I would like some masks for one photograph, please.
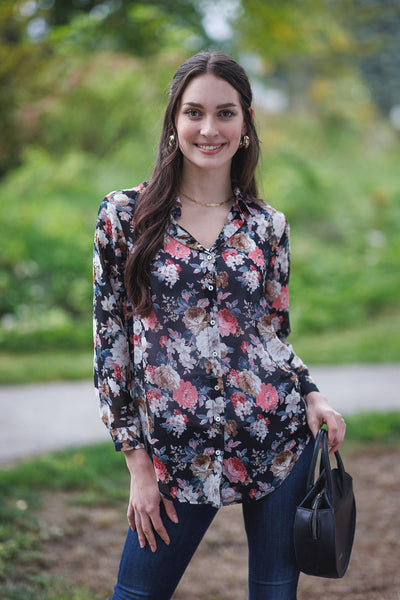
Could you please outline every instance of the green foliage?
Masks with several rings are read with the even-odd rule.
[[[150,177],[168,84],[177,65],[187,56],[192,32],[200,32],[198,3],[138,2],[128,0],[110,5],[108,12],[95,0],[67,7],[63,2],[26,4],[20,1],[13,8],[8,1],[0,8],[0,59],[0,75],[6,84],[0,95],[0,107],[15,111],[6,117],[21,137],[17,145],[12,134],[1,137],[3,155],[11,156],[8,145],[16,149],[21,165],[7,174],[0,188],[0,218],[3,226],[0,262],[0,349],[3,359],[1,381],[22,381],[29,373],[32,379],[91,374],[88,359],[74,369],[75,356],[91,356],[91,260],[93,232],[99,201],[109,191],[134,185]],[[399,316],[400,280],[398,275],[400,210],[397,169],[399,142],[385,122],[376,115],[366,89],[354,68],[347,62],[344,69],[330,70],[333,57],[351,53],[353,41],[334,10],[323,12],[314,0],[303,3],[245,1],[239,17],[238,47],[263,53],[262,70],[253,72],[263,84],[274,85],[277,74],[290,94],[301,92],[292,107],[282,115],[272,115],[257,109],[257,126],[264,145],[264,161],[259,170],[263,197],[288,215],[292,232],[291,316],[296,348],[305,347],[307,361],[400,360],[400,342],[388,332]],[[27,25],[36,18],[44,18],[51,30],[45,39],[33,42],[26,34]],[[114,51],[128,48],[138,56]]]
[[[369,122],[361,129],[355,119],[351,128],[345,122],[336,127],[336,134],[332,136],[330,126],[318,128],[318,121],[309,118],[298,122],[289,117],[284,128],[276,122],[268,133],[272,141],[265,160],[266,168],[263,180],[271,203],[285,212],[292,226],[292,249],[293,253],[291,282],[292,322],[295,333],[301,336],[324,332],[329,336],[332,331],[352,329],[358,324],[371,325],[378,319],[399,314],[400,280],[397,266],[400,256],[400,192],[396,175],[396,158],[398,143],[395,137],[391,137],[383,122],[374,120],[373,131]],[[371,138],[382,139],[380,148],[370,142]],[[279,137],[274,144],[275,129],[279,127]]]
[[[243,13],[236,23],[236,33],[242,46],[259,56],[264,68],[268,74],[282,74],[282,68],[286,71],[296,71],[301,64],[309,66],[302,75],[307,81],[307,71],[317,69],[324,70],[328,67],[331,73],[336,73],[350,55],[353,49],[352,39],[338,18],[334,7],[324,4],[323,9],[319,0],[304,0],[300,2],[289,0],[271,0],[267,2],[260,0],[242,0]]]
[[[380,412],[366,413],[362,413],[356,414],[346,420],[347,427],[346,430],[346,439],[352,442],[371,443],[392,444],[398,444],[400,440],[400,412],[393,411],[384,413]]]
[[[54,332],[50,330],[52,337],[51,341],[40,339],[33,335],[27,338],[31,347],[30,352],[26,351],[0,352],[0,385],[13,384],[22,384],[39,382],[90,379],[93,374],[93,351],[86,349],[61,350],[60,347],[64,344],[74,342],[64,331],[59,343],[54,343]],[[91,335],[89,322],[85,321],[84,326],[78,328],[79,333],[84,336],[86,346],[88,347]],[[47,350],[37,349],[45,345],[50,346]],[[8,339],[11,343],[11,334]]]
[[[174,54],[154,63],[150,73],[147,61],[101,53],[84,63],[74,57],[61,67],[55,63],[52,78],[58,82],[40,119],[42,132],[41,145],[26,150],[24,164],[8,176],[0,189],[0,217],[3,224],[3,247],[0,263],[0,352],[24,352],[80,350],[91,352],[91,262],[93,231],[99,202],[106,192],[134,185],[149,177],[165,101],[164,91],[179,58]],[[327,94],[322,81],[317,96],[320,109],[317,113],[292,112],[272,118],[262,111],[258,112],[257,123],[261,139],[265,141],[264,160],[259,172],[263,198],[288,215],[292,233],[291,316],[295,342],[325,336],[325,353],[311,352],[305,360],[319,362],[324,355],[328,360],[369,360],[373,349],[373,359],[399,360],[400,349],[393,335],[387,343],[386,337],[392,319],[397,322],[400,285],[397,266],[400,255],[400,209],[397,170],[398,142],[385,123],[376,118],[361,90],[356,97],[334,108],[335,121],[329,99],[338,93],[331,83]],[[381,344],[370,342],[375,337]]]

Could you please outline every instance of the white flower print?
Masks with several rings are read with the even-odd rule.
[[[158,417],[160,417],[165,410],[167,409],[168,405],[169,398],[167,396],[159,395],[161,396],[155,395],[150,395],[149,402],[150,408],[153,413]]]
[[[252,431],[256,438],[260,440],[261,442],[264,441],[264,440],[267,435],[269,431],[268,426],[269,422],[265,419],[263,418],[261,419],[255,420],[250,426],[250,430]]]
[[[104,423],[112,423],[113,419],[113,415],[109,404],[104,402],[100,404],[100,416]]]
[[[180,437],[187,427],[187,416],[179,412],[177,412],[170,417],[169,416],[168,423],[172,429],[172,433],[178,437]]]
[[[119,335],[114,341],[111,347],[111,356],[114,361],[122,367],[128,366],[130,362],[130,357],[128,349],[127,339],[123,335]]]
[[[120,325],[115,318],[109,318],[107,321],[107,332],[111,337],[116,335],[119,331],[120,329]]]
[[[232,269],[235,269],[244,263],[244,257],[239,253],[235,250],[231,250],[233,251],[228,251],[224,253],[224,259],[227,266],[228,267]]]
[[[176,497],[180,502],[197,503],[197,494],[194,490],[192,485],[188,485],[183,488],[178,489]]]
[[[295,389],[291,393],[286,396],[285,400],[286,408],[286,412],[289,413],[296,414],[299,412],[300,406],[301,397]]]
[[[237,230],[237,228],[235,224],[234,223],[230,223],[225,226],[225,234],[229,239]]]
[[[116,301],[114,295],[110,296],[105,296],[101,302],[102,309],[107,312],[112,312],[114,307],[116,306]]]
[[[269,351],[273,360],[277,362],[283,362],[290,359],[291,355],[291,351],[284,343],[279,340],[280,339],[276,337],[272,339],[267,343],[268,352]]]
[[[236,403],[235,410],[235,412],[239,418],[243,421],[245,420],[246,416],[250,415],[252,412],[254,404],[251,402],[247,400],[243,401],[245,402],[240,402]]]
[[[108,380],[108,384],[111,391],[114,396],[116,396],[119,394],[120,390],[121,389],[119,384],[116,380],[109,378]]]
[[[286,224],[286,220],[283,214],[275,210],[272,217],[272,221],[275,235],[279,239],[281,238],[285,230]]]
[[[171,262],[170,264],[165,264],[160,267],[159,272],[161,276],[166,283],[171,289],[175,285],[179,278],[179,274],[180,268],[179,266]]]
[[[276,258],[275,265],[280,267],[279,268],[283,271],[287,271],[289,267],[289,262],[287,253],[279,253],[277,257]]]
[[[260,276],[257,270],[249,270],[244,273],[243,278],[247,285],[248,289],[252,292],[254,292],[259,286]]]
[[[105,230],[99,229],[96,233],[97,241],[100,246],[104,248],[105,247],[106,247],[109,242],[109,240],[107,234]]]
[[[207,416],[209,419],[213,419],[217,416],[224,412],[225,404],[223,397],[219,397],[214,400],[212,399],[207,400],[205,405],[207,410]]]
[[[204,493],[208,501],[213,504],[218,505],[220,502],[220,492],[219,488],[221,479],[217,474],[213,474],[208,477],[204,483],[204,488],[203,486]]]
[[[134,363],[139,364],[140,364],[143,358],[143,354],[141,350],[137,347],[135,347],[134,350]]]
[[[196,358],[191,351],[193,350],[191,346],[186,344],[184,338],[178,338],[174,339],[171,345],[173,350],[178,354],[178,358],[179,362],[183,365],[183,367],[190,370],[193,369],[196,364]]]
[[[196,337],[196,345],[198,350],[203,357],[208,358],[210,357],[212,349],[211,346],[211,332],[209,326],[207,328],[201,331]]]

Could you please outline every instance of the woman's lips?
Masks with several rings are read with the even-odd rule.
[[[222,149],[225,144],[221,143],[222,144],[195,144],[195,146],[201,150],[203,152],[211,154],[216,153],[220,150]]]

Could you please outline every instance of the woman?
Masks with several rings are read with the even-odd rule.
[[[259,155],[259,144],[254,124],[251,89],[245,72],[236,62],[222,53],[199,53],[183,64],[174,76],[151,182],[106,196],[100,208],[95,237],[95,378],[103,420],[109,429],[117,449],[124,452],[131,479],[128,513],[129,528],[113,600],[144,598],[157,600],[170,599],[185,569],[219,507],[241,502],[249,547],[249,599],[294,600],[299,575],[294,562],[292,531],[295,507],[303,496],[311,449],[310,439],[324,422],[328,425],[331,451],[338,449],[344,438],[345,422],[329,405],[312,380],[307,369],[285,340],[288,334],[289,227],[284,215],[258,199],[254,174]]]

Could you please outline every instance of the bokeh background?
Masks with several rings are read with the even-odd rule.
[[[92,370],[92,242],[98,206],[106,193],[138,184],[151,175],[169,84],[178,65],[200,49],[222,49],[237,59],[248,71],[254,88],[256,121],[262,144],[262,159],[258,172],[261,197],[287,214],[291,224],[292,265],[291,294],[292,343],[305,361],[315,364],[400,363],[400,1],[391,0],[0,0],[0,384],[90,378]],[[100,600],[110,596],[126,531],[125,515],[129,480],[124,461],[108,441],[0,465],[0,597],[5,600]],[[343,580],[300,577],[300,600],[399,600],[399,553],[400,411],[346,415],[347,431],[343,454],[347,470],[354,476],[357,504],[357,531],[350,569]],[[220,511],[176,593],[176,600],[243,600],[247,591],[247,551],[240,506]],[[32,426],[44,439],[55,423],[30,393],[54,386],[3,387],[2,424],[10,439],[34,415]],[[26,390],[27,404],[11,399],[10,389]],[[53,392],[58,426],[63,423],[60,398]],[[20,423],[10,408],[10,402],[20,414],[29,407]],[[378,411],[383,393],[377,395]]]
[[[2,0],[0,7],[0,213],[1,228],[0,263],[0,383],[91,377],[91,266],[93,231],[100,200],[111,190],[131,187],[150,177],[170,79],[180,62],[201,49],[223,49],[241,62],[250,75],[255,94],[256,120],[262,144],[262,160],[258,173],[262,198],[287,214],[292,230],[291,341],[307,362],[320,363],[399,361],[400,357],[400,160],[400,3],[393,0],[186,0],[135,1],[131,0]]]

